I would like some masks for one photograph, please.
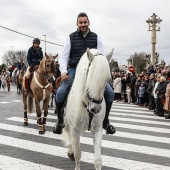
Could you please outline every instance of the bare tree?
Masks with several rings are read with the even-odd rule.
[[[15,65],[14,66],[22,59],[24,62],[25,64],[27,60],[26,61],[26,56],[27,52],[25,51],[19,50],[21,51],[8,51],[3,55],[2,59],[3,63],[8,67],[11,66]]]

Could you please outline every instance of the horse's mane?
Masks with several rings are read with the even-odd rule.
[[[99,94],[98,95],[99,90],[97,89],[100,89],[100,92],[103,92],[106,84],[106,80],[109,80],[110,74],[110,70],[108,62],[105,56],[99,55],[95,56],[90,66],[89,68],[89,66],[90,62],[87,56],[87,51],[81,58],[77,67],[74,81],[72,87],[69,97],[73,98],[72,99],[72,106],[76,106],[76,110],[78,110],[78,112],[75,112],[75,116],[76,118],[76,114],[83,114],[84,110],[84,109],[82,106],[82,97],[84,97],[84,91],[88,89],[91,96],[92,94],[94,98],[98,99],[102,97],[103,93]],[[95,55],[100,52],[99,51],[95,49],[91,49],[90,51],[91,51],[93,55]],[[87,75],[88,73],[88,77],[87,79]]]
[[[93,98],[100,99],[102,99],[101,98],[103,94],[99,94],[99,92],[103,92],[106,85],[106,80],[109,80],[110,76],[110,70],[108,62],[105,56],[99,55],[95,57],[92,62],[89,70],[88,77],[86,84],[86,92],[87,90],[89,91],[89,95],[93,95]]]

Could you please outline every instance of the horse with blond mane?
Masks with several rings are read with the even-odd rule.
[[[97,49],[87,49],[87,50],[80,60],[76,70],[75,78],[68,97],[66,106],[64,110],[65,114],[64,121],[65,126],[63,130],[62,136],[66,147],[68,147],[68,155],[70,159],[75,159],[76,165],[75,170],[80,170],[80,161],[81,157],[80,142],[80,137],[81,133],[89,129],[93,135],[94,147],[94,153],[95,151],[94,159],[94,163],[96,170],[101,170],[102,164],[101,152],[102,130],[103,121],[105,114],[106,106],[104,98],[104,91],[107,83],[110,79],[110,69],[108,61],[112,57],[113,51],[108,55],[106,57],[101,54]]]
[[[24,75],[24,69],[22,68],[19,72],[18,76],[17,77],[17,94],[21,94],[22,90],[22,83]]]
[[[39,134],[44,134],[45,132],[46,119],[48,114],[48,106],[50,98],[50,95],[52,91],[52,86],[51,82],[53,81],[53,75],[55,64],[53,57],[46,54],[45,55],[41,61],[39,67],[38,65],[38,69],[33,72],[33,76],[31,81],[29,91],[27,95],[26,96],[23,92],[24,113],[24,125],[27,126],[28,124],[27,110],[30,114],[33,110],[33,98],[35,99],[35,103],[37,116],[37,122],[39,129]],[[42,117],[42,113],[40,107],[40,102],[43,101],[44,114]],[[24,92],[24,80],[23,83],[22,89]],[[25,78],[25,74],[24,76],[23,80]]]

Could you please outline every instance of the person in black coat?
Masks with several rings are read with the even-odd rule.
[[[127,80],[128,76],[129,75],[125,75],[122,79],[121,81],[122,85],[122,90],[124,101],[125,103],[129,102],[127,100],[126,87],[128,83],[128,78]]]
[[[165,95],[167,83],[166,82],[166,78],[163,76],[160,77],[160,82],[158,86],[155,91],[156,95],[157,93],[158,99],[158,103],[159,103],[158,107],[158,111],[156,115],[162,117],[164,116],[164,112],[163,108],[165,100]]]
[[[156,105],[155,104],[154,96],[153,95],[153,91],[156,81],[154,73],[152,73],[149,78],[148,89],[147,87],[147,92],[149,96],[149,110],[154,110]]]
[[[25,96],[28,92],[29,84],[30,73],[30,70],[33,70],[33,67],[40,64],[41,59],[42,61],[43,55],[42,49],[43,48],[39,47],[40,43],[40,39],[39,38],[35,38],[33,39],[33,43],[32,47],[30,47],[27,54],[27,58],[28,66],[27,70],[25,74],[25,81],[24,79],[25,83],[24,81],[25,85]]]
[[[135,98],[135,87],[136,79],[135,72],[134,72],[132,73],[131,74],[131,80],[130,84],[131,90],[131,97],[132,103],[135,103],[136,99]]]
[[[137,100],[137,104],[139,104],[138,91],[138,90],[141,85],[142,79],[141,81],[141,76],[139,75],[138,74],[135,86],[135,96]]]

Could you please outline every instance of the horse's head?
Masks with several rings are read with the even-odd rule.
[[[40,64],[40,67],[38,68],[42,69],[42,70],[46,77],[48,82],[51,83],[53,82],[53,76],[55,64],[54,58],[53,57],[48,55],[45,53],[45,56],[42,60]],[[41,66],[42,64],[42,68]]]
[[[89,60],[89,65],[87,69],[86,75],[85,92],[84,103],[86,103],[87,107],[87,109],[91,112],[95,114],[101,111],[101,104],[103,100],[103,96],[106,85],[110,78],[110,69],[108,61],[109,61],[113,53],[113,51],[108,55],[106,57],[101,54],[98,50],[94,49],[87,49],[86,55]]]

